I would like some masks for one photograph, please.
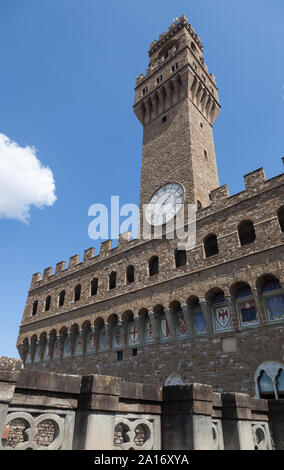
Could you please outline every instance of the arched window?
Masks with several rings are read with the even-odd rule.
[[[210,234],[205,238],[204,243],[205,254],[206,258],[216,255],[219,253],[217,237],[215,234]]]
[[[272,277],[266,280],[265,280],[262,286],[262,293],[269,292],[275,290],[281,289],[281,286],[278,279],[274,277]]]
[[[109,276],[109,290],[111,290],[115,288],[116,288],[116,273],[114,270]]]
[[[64,305],[65,297],[65,290],[62,290],[59,295],[59,307],[63,306]]]
[[[262,284],[261,290],[262,294],[268,321],[270,323],[282,321],[284,320],[284,291],[277,278],[271,275],[268,275]]]
[[[50,309],[51,301],[51,297],[50,295],[46,297],[45,304],[45,311],[49,311]]]
[[[97,294],[98,288],[98,278],[94,278],[93,280],[92,278],[91,285],[91,296],[93,296]]]
[[[33,302],[32,311],[32,315],[36,315],[38,306],[38,300],[37,300]]]
[[[155,275],[159,273],[159,260],[157,256],[153,256],[149,261],[149,276],[151,276]]]
[[[182,250],[176,249],[174,254],[175,258],[175,264],[176,268],[183,266],[187,264],[187,255],[186,250]]]
[[[127,267],[126,274],[126,278],[127,284],[135,282],[134,281],[134,266],[131,265]]]
[[[255,375],[255,381],[256,395],[258,398],[273,399],[278,399],[284,397],[284,364],[280,362],[276,361],[266,361],[257,368]]]
[[[278,210],[277,216],[278,214],[278,219],[280,226],[282,232],[284,232],[284,206],[282,207]]]
[[[194,335],[197,336],[203,335],[208,333],[207,328],[206,322],[200,303],[198,298],[194,296],[188,300],[188,304],[191,312],[192,318],[192,322],[194,330]]]
[[[250,286],[244,283],[238,286],[235,293],[236,303],[240,321],[242,327],[253,326],[259,324],[259,319],[258,314],[256,308],[255,302]]]
[[[75,287],[74,294],[74,301],[78,301],[80,300],[81,292],[81,285],[79,284]]]
[[[241,246],[242,246],[255,242],[256,238],[256,236],[254,226],[252,222],[250,221],[242,221],[238,228],[238,232]]]

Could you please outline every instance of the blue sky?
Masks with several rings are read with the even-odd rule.
[[[120,195],[121,203],[129,202],[138,203],[142,136],[142,128],[132,110],[136,75],[145,71],[148,63],[147,51],[151,42],[172,23],[173,18],[185,13],[203,42],[205,60],[211,72],[216,76],[222,111],[214,127],[216,151],[221,185],[227,183],[231,194],[244,190],[243,175],[263,165],[269,178],[283,172],[281,158],[283,154],[284,70],[283,55],[284,33],[283,25],[284,9],[283,0],[186,0],[159,0],[142,2],[135,0],[24,0],[0,0],[0,34],[1,56],[0,91],[0,132],[22,147],[35,147],[38,159],[52,170],[56,187],[56,203],[42,209],[31,207],[29,224],[5,217],[0,219],[1,242],[0,247],[1,260],[0,264],[1,300],[0,355],[17,356],[15,345],[22,314],[32,273],[40,271],[77,253],[82,255],[84,250],[95,243],[88,238],[88,207],[95,202],[109,204],[111,195]]]

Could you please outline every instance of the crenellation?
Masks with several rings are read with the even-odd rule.
[[[86,262],[92,260],[95,256],[95,249],[94,247],[90,247],[90,248],[85,250],[84,253],[83,262]]]
[[[43,273],[43,277],[42,280],[46,280],[52,276],[53,267],[49,267],[45,269]]]
[[[57,275],[65,270],[66,262],[64,261],[62,261],[56,264],[55,272],[55,276],[57,276]]]
[[[35,273],[32,275],[31,286],[33,286],[37,283],[41,281],[42,279],[41,273],[37,272],[38,273]]]
[[[230,194],[229,193],[229,189],[227,185],[227,184],[224,185],[210,192],[210,199],[212,204],[218,203],[223,200],[229,198]]]
[[[259,168],[259,169],[249,173],[244,176],[245,185],[247,190],[255,192],[259,192],[259,189],[262,184],[266,182],[266,177],[265,172],[263,168]]]
[[[104,256],[104,257],[108,255],[108,254],[112,249],[112,240],[107,240],[103,242],[102,242],[100,246],[100,250],[99,257]]]
[[[119,235],[118,246],[119,248],[123,248],[127,247],[129,243],[131,240],[131,232],[129,231],[127,231]]]
[[[74,255],[69,258],[69,262],[68,267],[69,270],[75,267],[79,264],[79,260],[80,256],[81,255],[77,254],[75,255]]]

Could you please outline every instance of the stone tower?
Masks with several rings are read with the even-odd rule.
[[[162,33],[158,40],[151,44],[149,53],[150,63],[145,75],[138,76],[136,82],[134,112],[144,127],[143,140],[143,153],[141,174],[140,207],[149,203],[151,196],[164,184],[176,182],[184,187],[184,204],[195,203],[198,209],[209,205],[209,192],[219,186],[215,154],[212,126],[220,111],[217,88],[215,78],[208,70],[203,58],[203,45],[184,15],[173,23],[167,33]]]

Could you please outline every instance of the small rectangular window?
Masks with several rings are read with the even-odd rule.
[[[158,78],[157,76],[157,81],[156,79],[157,84],[161,83],[163,79],[163,77],[161,74]]]
[[[143,88],[142,93],[144,96],[148,91],[148,87],[144,87],[146,88]]]
[[[117,359],[118,361],[122,361],[123,357],[123,351],[117,351]]]
[[[172,66],[172,72],[175,72],[178,68],[178,62],[173,65]]]
[[[136,348],[132,350],[132,356],[137,356],[137,351],[138,353],[137,348]]]

